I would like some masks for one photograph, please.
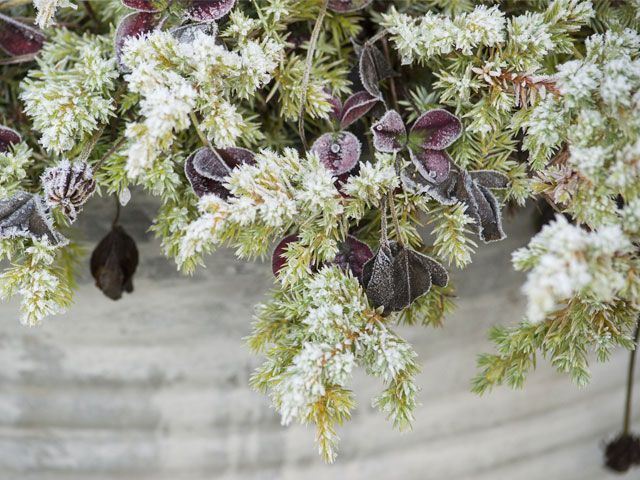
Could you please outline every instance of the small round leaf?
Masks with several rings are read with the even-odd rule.
[[[405,147],[407,139],[406,129],[403,121],[399,113],[394,110],[389,110],[375,123],[371,127],[373,138],[374,147],[379,151],[385,153],[393,153],[401,151]]]
[[[324,134],[317,139],[311,147],[311,151],[319,157],[324,166],[334,174],[338,176],[348,172],[354,168],[360,159],[361,153],[361,144],[355,135],[349,132],[342,131],[337,133],[328,133]]]
[[[437,150],[442,150],[448,147],[458,139],[462,131],[462,125],[460,121],[457,117],[446,110],[442,109],[433,109],[420,116],[415,122],[411,129],[411,133],[412,141],[415,137],[415,143],[424,149]]]

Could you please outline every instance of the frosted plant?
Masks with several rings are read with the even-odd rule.
[[[78,249],[60,233],[79,217],[89,196],[113,195],[119,203],[111,226],[91,256],[90,269],[97,286],[110,300],[132,291],[139,258],[135,240],[119,223],[118,211],[143,193],[131,194],[134,185],[158,200],[159,208],[150,228],[180,270],[191,273],[217,248],[231,247],[240,259],[270,258],[276,290],[256,311],[250,347],[266,356],[251,383],[269,395],[283,422],[315,423],[319,450],[326,461],[334,461],[337,450],[336,426],[349,418],[355,401],[350,378],[358,367],[385,382],[384,391],[372,402],[399,428],[409,428],[418,399],[418,354],[393,331],[398,324],[442,325],[456,291],[447,269],[471,264],[475,250],[508,235],[501,216],[507,203],[514,214],[528,215],[522,207],[534,198],[555,212],[555,219],[512,256],[515,267],[527,273],[522,292],[528,303],[522,322],[490,330],[496,353],[481,355],[473,389],[480,393],[502,383],[520,388],[541,355],[580,385],[588,383],[590,352],[605,361],[615,346],[632,349],[640,304],[640,25],[637,2],[569,0],[507,2],[372,0],[173,0],[90,0],[75,11],[67,1],[34,1],[41,30],[22,21],[36,10],[26,4],[0,13],[0,46],[6,92],[0,102],[0,181],[0,255],[7,265],[0,280],[2,297],[21,296],[21,320],[30,326],[65,309],[71,301]],[[615,457],[621,446],[640,445],[628,431],[607,450],[607,463],[617,471],[631,467],[633,456]]]

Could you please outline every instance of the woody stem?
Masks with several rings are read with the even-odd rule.
[[[625,403],[623,426],[623,434],[627,435],[629,434],[631,418],[631,406],[633,394],[635,363],[638,346],[638,342],[640,335],[640,315],[636,322],[634,334],[634,348],[630,353],[627,375]]]

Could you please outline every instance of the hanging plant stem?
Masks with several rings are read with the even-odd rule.
[[[630,352],[629,361],[627,372],[626,392],[623,425],[623,435],[628,435],[630,430],[631,416],[631,408],[633,396],[634,377],[636,356],[637,356],[638,344],[640,333],[640,317],[638,317],[635,327],[633,340],[634,342],[634,349]]]
[[[300,108],[298,120],[298,126],[299,134],[304,150],[308,151],[308,145],[304,129],[304,115],[311,70],[313,66],[313,59],[322,25],[325,16],[327,11],[328,4],[328,0],[324,0],[317,17],[309,43],[301,89]]]

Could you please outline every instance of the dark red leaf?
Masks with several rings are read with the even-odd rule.
[[[342,111],[340,121],[340,128],[345,129],[363,116],[372,109],[375,104],[379,101],[379,98],[373,96],[365,91],[361,91],[350,96],[345,102]]]
[[[217,20],[228,14],[235,4],[235,0],[185,0],[187,15],[191,20],[202,22]]]
[[[427,112],[418,118],[412,127],[410,135],[413,141],[422,148],[432,150],[442,150],[448,147],[460,137],[462,130],[462,125],[459,119],[454,115],[443,109],[434,109]]]
[[[127,39],[134,37],[140,36],[153,31],[157,24],[158,20],[156,16],[152,13],[142,12],[134,12],[124,17],[119,24],[115,36],[115,48],[117,61],[120,68],[124,70],[126,67],[122,61],[122,50]]]
[[[430,150],[422,150],[415,153],[412,149],[410,153],[412,162],[416,167],[419,173],[428,181],[437,184],[444,182],[448,178],[451,167],[451,160],[448,154],[444,151]]]
[[[157,12],[161,10],[157,6],[158,2],[151,0],[122,0],[123,5],[129,8],[135,9],[135,10],[143,12]]]
[[[328,7],[331,10],[335,12],[342,13],[356,11],[365,7],[372,3],[372,0],[329,0]]]
[[[251,151],[247,149],[238,147],[230,147],[226,148],[222,148],[216,149],[217,152],[229,168],[232,169],[243,164],[255,164],[255,154]]]
[[[338,247],[339,251],[332,263],[338,266],[345,271],[350,270],[354,277],[362,282],[362,277],[364,264],[373,257],[373,253],[367,244],[350,235],[348,235],[345,241],[340,243]]]
[[[190,155],[185,162],[185,173],[195,193],[200,197],[209,194],[214,194],[225,200],[229,197],[229,192],[224,184],[232,169],[238,166],[247,163],[252,165],[255,161],[253,152],[243,148],[234,147],[212,150],[207,147],[202,147]]]
[[[299,239],[298,235],[290,235],[285,237],[278,243],[273,252],[272,257],[272,271],[275,277],[279,272],[286,264],[287,259],[284,254],[286,251],[289,244],[298,240]]]
[[[317,139],[311,147],[311,151],[317,155],[325,167],[335,175],[340,175],[350,171],[355,167],[359,160],[361,153],[361,143],[353,133],[342,131],[337,133],[328,133],[324,134]]]
[[[108,297],[114,300],[120,299],[123,292],[131,293],[133,289],[133,276],[137,268],[139,257],[138,250],[135,242],[120,225],[114,225],[110,233],[103,238],[93,251],[90,262],[91,273],[96,282],[96,286]]]
[[[20,134],[14,130],[6,126],[0,125],[0,153],[5,152],[8,150],[10,146],[21,142],[22,139]]]
[[[0,49],[11,56],[20,56],[34,54],[40,51],[44,44],[46,38],[43,32],[35,28],[15,20],[10,17],[0,13]]]
[[[331,114],[333,115],[335,119],[339,121],[342,117],[342,113],[343,109],[342,101],[337,97],[332,95],[327,91],[329,95],[328,101],[332,108]]]
[[[406,129],[402,119],[398,112],[394,110],[389,110],[375,123],[371,127],[373,138],[374,147],[379,151],[385,153],[391,153],[398,152],[405,147],[407,139]]]

